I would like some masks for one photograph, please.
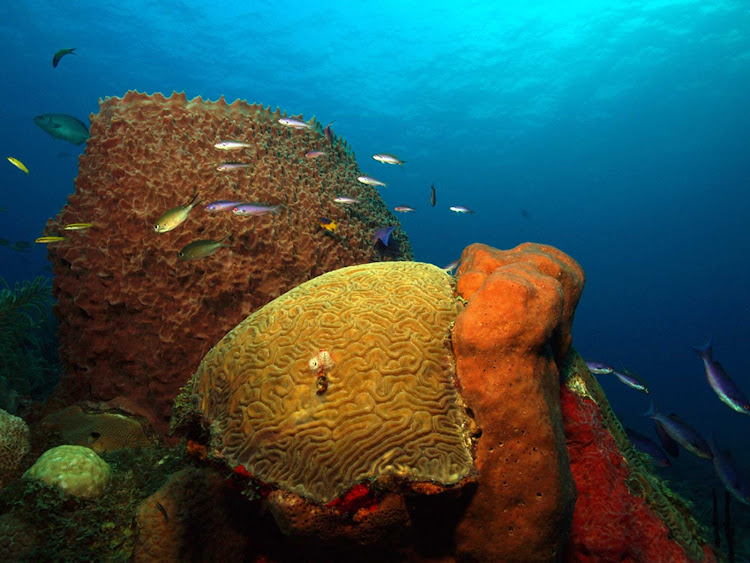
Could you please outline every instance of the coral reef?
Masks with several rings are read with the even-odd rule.
[[[0,489],[2,489],[17,473],[23,459],[29,452],[31,448],[29,428],[24,420],[0,409]]]
[[[36,531],[33,527],[14,515],[12,514],[4,514],[0,516],[0,561],[14,562],[17,561],[32,561],[31,555],[35,544],[39,539]]]
[[[471,423],[460,403],[454,381],[448,331],[461,306],[453,296],[451,278],[440,269],[427,264],[400,262],[354,266],[327,273],[299,286],[249,316],[216,345],[203,360],[184,395],[193,398],[195,406],[211,431],[211,448],[231,467],[242,465],[256,478],[319,503],[327,503],[360,482],[389,478],[454,485],[469,475],[472,467],[469,430]],[[328,382],[326,391],[318,393],[318,363],[311,372],[310,358],[320,358],[322,349],[331,359],[323,369]]]
[[[204,354],[229,330],[250,313],[294,286],[329,270],[378,259],[370,237],[382,224],[398,224],[373,187],[362,185],[356,179],[359,174],[353,154],[340,139],[329,145],[319,124],[312,122],[309,129],[291,130],[278,123],[281,112],[242,102],[187,100],[183,93],[166,97],[129,92],[122,98],[100,100],[100,113],[93,115],[85,154],[80,159],[74,194],[56,218],[48,222],[46,234],[57,234],[64,223],[92,222],[95,228],[65,234],[67,240],[47,248],[53,267],[66,391],[75,400],[108,400],[121,395],[150,409],[157,430],[165,430],[173,397],[195,370]],[[243,200],[285,205],[278,215],[245,218],[195,208],[183,223],[170,232],[154,233],[154,222],[166,211],[191,200],[197,192],[204,203],[219,200]],[[196,239],[219,239],[229,234],[228,247],[207,258],[185,262],[178,260],[177,251]],[[228,139],[246,141],[251,147],[230,153],[215,149],[215,142]],[[332,199],[342,193],[360,198],[364,203],[355,207],[338,206]],[[337,221],[339,228],[334,234],[320,229],[317,219],[321,215]],[[402,232],[395,232],[405,260],[411,258],[411,250]],[[223,172],[216,167],[231,159],[249,166]],[[306,159],[305,152],[325,146],[326,158]]]
[[[557,249],[544,245],[524,244],[505,252],[475,243],[464,250],[457,285],[458,292],[469,303],[457,318],[452,336],[461,395],[473,412],[481,433],[475,456],[479,484],[456,529],[456,545],[459,558],[474,561],[550,561],[560,557],[570,525],[576,494],[567,454],[559,401],[559,362],[564,358],[571,340],[570,331],[576,306],[584,285],[584,273],[575,261]]]
[[[49,450],[40,456],[31,468],[24,473],[24,479],[35,480],[56,488],[61,492],[75,497],[89,499],[101,496],[111,478],[111,470],[108,464],[89,448],[81,446],[62,445]]]
[[[612,412],[604,393],[579,356],[573,351],[563,369],[565,384],[560,393],[568,449],[578,493],[566,558],[573,561],[717,561],[704,541],[684,501],[672,493],[642,460],[628,440],[622,427]]]

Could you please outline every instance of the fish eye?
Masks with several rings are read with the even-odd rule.
[[[154,225],[154,230],[158,231],[159,227],[159,225],[157,224]]]
[[[179,256],[180,258],[184,257],[184,252],[180,251],[178,254],[178,258]]]

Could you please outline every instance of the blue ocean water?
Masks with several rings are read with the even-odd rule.
[[[700,360],[690,347],[715,337],[715,356],[750,395],[750,367],[744,355],[750,330],[750,236],[747,232],[750,176],[750,8],[743,0],[707,2],[690,0],[530,2],[258,2],[218,4],[191,2],[102,2],[19,2],[0,6],[4,66],[0,110],[2,156],[18,157],[32,171],[27,176],[4,160],[0,171],[0,238],[32,241],[72,194],[80,148],[52,138],[31,121],[39,113],[67,113],[84,120],[98,109],[97,99],[132,90],[254,101],[327,123],[352,146],[362,171],[389,183],[381,193],[388,205],[409,204],[418,212],[400,217],[419,260],[445,266],[473,241],[507,249],[528,240],[554,245],[581,262],[588,280],[574,323],[574,344],[582,355],[632,369],[646,379],[661,408],[676,412],[732,450],[750,477],[750,418],[728,409],[708,386]],[[653,435],[650,421],[642,417],[649,398],[606,378],[601,381],[618,415],[626,424]],[[44,248],[34,244],[26,254],[0,246],[0,275],[10,282],[48,274]],[[715,484],[711,464],[676,461],[701,487]],[[371,154],[389,151],[407,161],[403,169],[376,163]],[[57,49],[77,47],[53,69],[51,59]],[[449,205],[465,205],[477,212],[472,215],[453,214]],[[429,186],[435,183],[439,205],[429,207]]]

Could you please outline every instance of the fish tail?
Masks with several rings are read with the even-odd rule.
[[[274,206],[273,207],[271,211],[274,214],[278,215],[281,211],[282,209],[286,209],[286,205],[282,204],[278,204]]]
[[[652,399],[649,406],[648,410],[644,413],[644,416],[652,418],[658,414],[658,410],[654,399]]]
[[[403,168],[403,165],[407,162],[405,161],[399,161],[399,166]]]
[[[700,357],[704,359],[712,359],[712,353],[713,337],[710,337],[707,343],[702,347],[692,347]]]
[[[189,204],[188,204],[190,208],[194,207],[200,204],[202,200],[201,200],[198,192],[196,192]]]
[[[233,233],[229,233],[222,238],[217,241],[219,243],[221,243],[229,238],[233,235]],[[228,245],[224,245],[222,246],[229,247],[229,245]]]

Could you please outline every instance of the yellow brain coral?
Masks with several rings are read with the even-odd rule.
[[[454,368],[449,342],[450,328],[461,306],[453,296],[451,278],[440,269],[427,264],[400,262],[353,266],[328,273],[303,284],[256,311],[221,340],[205,357],[192,381],[193,400],[203,417],[211,424],[213,445],[230,465],[242,465],[259,478],[318,502],[328,502],[365,479],[392,476],[415,481],[432,481],[447,485],[459,482],[472,468],[467,419],[454,384]]]

